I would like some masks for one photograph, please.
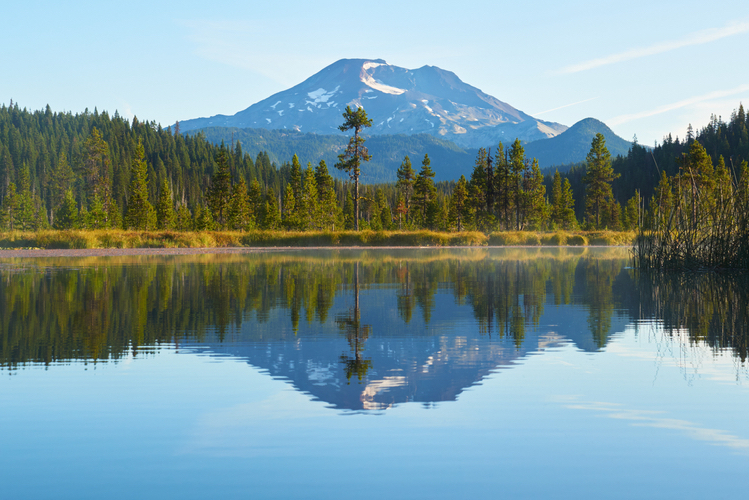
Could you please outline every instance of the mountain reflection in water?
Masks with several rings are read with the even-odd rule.
[[[743,363],[747,353],[747,280],[712,275],[641,277],[627,269],[628,255],[624,249],[554,249],[487,249],[335,250],[253,254],[0,260],[0,365],[9,369],[31,363],[52,364],[77,360],[96,363],[130,356],[154,355],[162,344],[211,355],[229,355],[291,382],[299,390],[336,408],[354,410],[382,409],[407,401],[431,403],[454,400],[463,391],[497,369],[512,366],[530,354],[571,343],[581,350],[594,352],[605,347],[612,334],[641,319],[661,321],[668,332],[688,332],[690,342],[704,342],[717,349],[731,349]]]

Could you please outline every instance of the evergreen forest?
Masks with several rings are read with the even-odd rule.
[[[243,151],[241,141],[213,143],[203,134],[180,134],[178,123],[174,129],[105,112],[57,113],[47,108],[31,112],[12,103],[0,106],[0,231],[32,231],[46,229],[118,229],[187,231],[277,229],[296,231],[360,229],[382,230],[497,231],[655,228],[690,181],[703,199],[717,200],[700,206],[713,208],[728,199],[742,199],[749,190],[749,120],[742,105],[726,122],[716,117],[696,133],[691,127],[683,141],[670,135],[652,149],[635,143],[626,156],[611,157],[601,133],[594,138],[586,161],[563,172],[542,172],[534,159],[527,157],[520,141],[478,150],[470,177],[435,183],[435,171],[451,167],[434,163],[427,152],[422,158],[404,156],[397,171],[397,183],[359,184],[360,164],[370,158],[365,145],[366,136],[357,129],[339,163],[328,166],[325,161],[302,165],[295,153],[278,165],[263,151],[253,157]],[[335,166],[349,175],[348,179],[333,177]]]

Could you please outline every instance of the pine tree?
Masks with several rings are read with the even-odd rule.
[[[380,225],[383,230],[390,230],[392,225],[392,214],[389,205],[382,189],[383,188],[378,188],[376,192],[375,199],[375,204],[377,205],[380,218]]]
[[[55,210],[62,204],[67,195],[67,191],[71,189],[75,178],[75,174],[68,161],[65,151],[61,151],[58,161],[50,176],[49,185],[51,196],[51,207]]]
[[[511,216],[510,212],[511,202],[511,181],[512,177],[507,156],[505,153],[503,144],[500,140],[495,155],[495,176],[494,183],[496,195],[497,216],[501,227],[505,229],[509,229]]]
[[[170,230],[175,229],[176,223],[176,216],[172,200],[172,195],[168,180],[164,179],[162,183],[161,189],[157,203],[156,209],[157,227],[162,230]]]
[[[15,217],[16,229],[23,231],[32,231],[36,229],[36,212],[34,204],[34,200],[30,188],[30,174],[28,166],[26,162],[24,162],[19,172],[19,181]]]
[[[283,204],[283,225],[286,230],[300,230],[301,222],[297,208],[297,202],[295,198],[292,185],[290,183],[286,185],[285,194]]]
[[[422,163],[422,168],[418,174],[414,184],[414,191],[413,200],[416,207],[417,207],[416,216],[417,223],[423,227],[427,227],[431,221],[428,212],[430,205],[436,198],[436,190],[433,179],[436,173],[430,167],[430,159],[426,153]]]
[[[105,212],[104,205],[97,194],[94,197],[89,208],[87,216],[87,229],[105,229],[109,227],[107,213]]]
[[[257,179],[253,179],[250,183],[248,195],[249,201],[249,205],[257,226],[262,226],[262,215],[264,204],[263,196],[261,187]]]
[[[266,193],[263,214],[263,218],[262,229],[271,230],[279,229],[281,226],[281,216],[278,205],[276,195],[271,187]]]
[[[237,230],[246,231],[254,229],[255,224],[249,201],[249,197],[246,183],[243,177],[238,183],[233,186],[229,204],[228,223],[229,230]]]
[[[519,139],[516,139],[509,151],[508,166],[510,174],[510,180],[509,184],[512,197],[512,201],[515,211],[515,221],[516,231],[521,229],[521,214],[523,206],[524,191],[523,190],[523,181],[527,168],[524,150]]]
[[[640,209],[642,202],[639,191],[636,191],[634,196],[628,200],[624,209],[622,216],[622,229],[627,230],[635,230],[639,228],[641,224]]]
[[[139,142],[132,162],[131,173],[131,179],[127,212],[125,219],[125,226],[127,229],[142,230],[150,230],[154,229],[153,223],[155,223],[155,212],[153,207],[148,199],[148,174],[142,142]]]
[[[361,173],[361,163],[370,160],[371,156],[364,144],[364,140],[360,135],[361,129],[372,126],[372,120],[368,118],[363,107],[358,107],[356,111],[351,110],[349,105],[343,115],[345,122],[338,128],[343,132],[353,129],[355,134],[350,140],[346,150],[343,154],[339,155],[339,161],[336,165],[337,168],[348,173],[350,177],[354,182],[354,216],[355,230],[359,231],[359,180]]]
[[[699,213],[713,214],[714,208],[714,189],[715,181],[712,161],[706,150],[698,141],[694,140],[690,144],[688,153],[683,155],[679,160],[679,172],[675,186],[679,193],[676,200],[677,205],[688,211],[691,217],[692,227],[696,227]]]
[[[414,189],[414,185],[416,177],[416,173],[413,169],[409,156],[405,156],[397,171],[397,178],[396,187],[400,196],[403,200],[403,205],[399,211],[399,228],[402,228],[404,223],[410,221],[410,210]]]
[[[488,214],[486,210],[486,188],[487,184],[486,173],[487,155],[485,148],[479,148],[470,180],[468,184],[469,194],[469,200],[475,215],[476,226],[481,230],[487,230],[491,228],[493,221],[488,218]]]
[[[368,199],[367,201],[369,217],[368,220],[369,228],[376,231],[380,231],[383,229],[379,205],[376,200]]]
[[[229,159],[229,155],[222,143],[222,145],[215,158],[216,166],[216,170],[211,180],[211,186],[208,195],[208,205],[211,211],[215,226],[218,230],[226,228],[231,194],[232,183]]]
[[[462,231],[471,227],[471,214],[470,205],[468,197],[468,188],[465,176],[461,175],[450,199],[450,203],[448,215],[450,223],[450,227],[454,228],[458,231]]]
[[[122,215],[119,207],[115,199],[110,198],[107,209],[107,227],[115,229],[121,229],[124,225]],[[155,225],[155,212],[151,211],[149,215],[149,219],[151,222],[151,226]]]
[[[403,221],[407,214],[408,210],[406,202],[403,194],[399,194],[398,199],[396,205],[396,212],[398,220],[398,229],[401,230],[403,229]]]
[[[621,229],[622,210],[620,203],[613,198],[611,198],[601,214],[601,222],[603,227],[607,229],[617,231]]]
[[[215,220],[214,222],[212,210],[207,206],[203,205],[196,208],[195,218],[194,225],[196,231],[212,231],[216,229]]]
[[[317,207],[318,205],[318,225],[321,229],[330,230],[335,230],[337,223],[341,216],[341,210],[338,204],[335,192],[333,179],[329,174],[325,161],[321,160],[315,171],[315,179],[317,184],[318,198]]]
[[[89,213],[87,208],[84,204],[81,208],[78,215],[78,220],[77,229],[83,229],[81,230],[91,229],[90,222]]]
[[[433,227],[437,230],[446,232],[450,230],[449,207],[449,199],[446,197],[439,198],[435,199],[436,211],[435,219]]]
[[[292,158],[291,168],[290,172],[289,185],[291,186],[295,200],[301,200],[303,195],[303,173],[301,165],[298,158],[295,153]]]
[[[344,221],[344,228],[347,230],[353,230],[358,228],[358,223],[355,219],[354,211],[355,211],[354,205],[354,201],[350,191],[347,191],[343,209]]]
[[[597,133],[591,144],[591,148],[587,156],[587,169],[583,181],[586,186],[586,213],[589,222],[593,223],[595,228],[600,228],[602,223],[601,217],[603,210],[610,206],[613,198],[611,183],[621,175],[614,173],[611,161],[611,156],[605,145],[605,139],[602,134]]]
[[[71,189],[68,189],[65,194],[55,214],[53,228],[60,230],[74,229],[78,224],[78,211],[75,198],[74,197]]]
[[[110,195],[110,182],[109,173],[110,165],[109,146],[98,129],[93,127],[89,136],[83,145],[82,168],[86,191],[91,199],[98,195],[101,200],[107,199]]]
[[[37,206],[35,222],[34,221],[35,228],[37,231],[50,229],[51,228],[47,214],[47,209],[45,200],[38,196],[35,196],[35,206]]]
[[[575,214],[575,203],[571,186],[569,179],[565,178],[562,189],[561,208],[561,221],[563,229],[572,230],[577,229],[578,223]]]
[[[552,202],[550,217],[553,224],[558,227],[562,227],[562,215],[563,211],[562,202],[562,183],[561,176],[556,169],[552,184],[551,202]]]
[[[6,230],[13,231],[18,229],[17,218],[18,208],[18,198],[17,189],[15,183],[10,182],[8,186],[7,192],[3,202],[2,210],[3,212],[3,228]]]
[[[318,194],[317,183],[315,173],[310,164],[304,171],[304,183],[300,206],[301,206],[300,218],[302,230],[317,229],[321,229],[322,226],[318,202]]]
[[[176,220],[176,229],[179,231],[192,231],[194,226],[192,216],[186,204],[181,203],[177,209]]]
[[[530,175],[526,191],[526,218],[529,230],[540,230],[545,229],[549,218],[549,207],[546,198],[546,189],[543,180],[543,175],[540,170],[538,162],[535,158],[532,163]]]

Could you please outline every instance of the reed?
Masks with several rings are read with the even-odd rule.
[[[741,198],[732,194],[725,200],[717,203],[714,199],[680,200],[672,209],[662,212],[656,212],[654,216],[654,229],[640,231],[636,238],[632,252],[635,266],[643,271],[664,270],[716,270],[720,269],[749,270],[749,208]]]

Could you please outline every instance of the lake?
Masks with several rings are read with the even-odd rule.
[[[628,250],[613,248],[430,249],[275,251],[221,255],[87,257],[0,259],[0,497],[11,499],[62,498],[305,498],[734,498],[745,494],[749,455],[749,287],[745,278],[708,274],[644,277],[630,269]]]

